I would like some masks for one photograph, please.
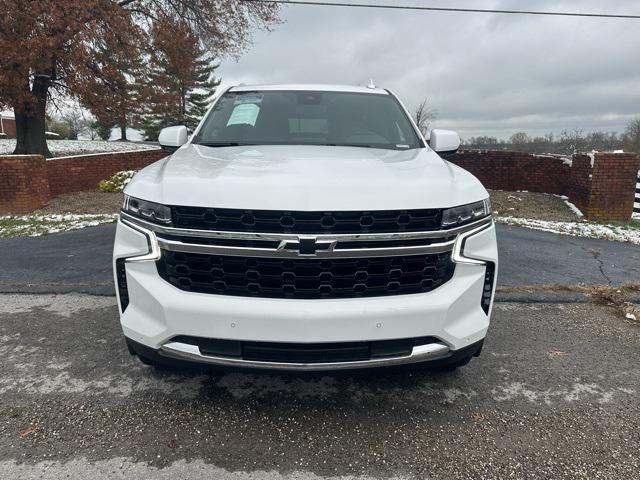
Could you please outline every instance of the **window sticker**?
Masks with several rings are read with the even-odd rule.
[[[246,104],[261,104],[263,99],[263,95],[255,93],[248,93],[246,94],[240,94],[235,97],[235,105]]]
[[[256,120],[258,115],[260,111],[260,107],[254,103],[243,103],[235,106],[233,111],[227,123],[227,126],[245,124],[255,126]]]

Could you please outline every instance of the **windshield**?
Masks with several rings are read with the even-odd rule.
[[[193,143],[211,146],[259,145],[311,145],[350,146],[402,150],[419,148],[423,145],[398,101],[391,95],[359,93],[312,91],[253,91],[249,92],[228,92],[221,97],[206,119],[201,129],[193,139]]]

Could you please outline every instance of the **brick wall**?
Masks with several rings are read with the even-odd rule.
[[[640,162],[638,157],[632,154],[603,154],[595,154],[592,172],[591,188],[589,198],[589,204],[584,215],[591,219],[620,220],[625,221],[631,218],[635,196],[635,188],[637,172],[640,168]]]
[[[613,154],[575,155],[571,161],[553,156],[540,156],[508,151],[463,151],[449,157],[448,160],[466,169],[478,177],[487,188],[501,190],[520,190],[567,195],[589,219],[616,220],[630,220],[632,211],[635,191],[636,173],[640,167],[640,158],[631,154]],[[100,180],[108,178],[114,173],[121,170],[137,170],[166,156],[166,152],[160,149],[139,151],[110,153],[47,159],[37,156],[20,155],[14,156],[0,156],[0,213],[11,212],[28,212],[44,206],[52,195],[87,190],[96,190]]]
[[[167,156],[166,151],[160,149],[86,155],[82,156],[60,157],[47,160],[47,170],[51,195],[87,190],[97,189],[99,181],[108,178],[116,172],[123,170],[137,170]]]
[[[8,138],[16,138],[16,123],[14,118],[0,117],[0,133],[2,133]]]
[[[572,161],[571,169],[565,195],[567,195],[576,206],[586,215],[588,209],[591,190],[592,172],[591,159],[588,155],[582,154],[580,155],[574,155]]]
[[[47,172],[46,162],[42,156],[34,155],[18,155],[14,156],[0,156],[0,212],[17,213],[26,213],[42,207],[48,202],[50,194]]]
[[[532,155],[520,152],[500,151],[460,151],[446,159],[473,173],[488,189],[503,190],[518,190],[565,195],[583,212],[588,219],[626,221],[630,219],[633,209],[636,173],[640,167],[640,159],[634,154],[597,153],[592,155],[574,155],[571,161],[554,156]]]
[[[525,190],[533,192],[560,194],[566,194],[566,189],[571,170],[569,163],[557,157],[532,155],[520,152],[504,151],[461,151],[447,158],[447,159],[474,174],[488,189],[501,190]]]

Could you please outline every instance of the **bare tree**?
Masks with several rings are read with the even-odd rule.
[[[525,132],[517,132],[512,134],[510,138],[510,142],[512,146],[513,150],[520,151],[526,151],[526,146],[530,140],[528,136]]]
[[[587,148],[586,141],[582,129],[574,129],[570,131],[566,130],[560,133],[561,152],[567,154],[575,154],[581,152],[586,152],[592,149]]]
[[[426,137],[432,123],[437,117],[437,111],[429,106],[429,101],[426,96],[423,101],[418,105],[414,111],[414,118],[415,122],[422,134]]]
[[[88,123],[81,108],[77,107],[69,107],[61,115],[61,121],[67,125],[69,129],[69,134],[68,138],[72,140],[77,140],[79,135],[84,134],[87,129]]]
[[[627,124],[626,130],[624,136],[624,145],[625,149],[631,152],[640,153],[640,117],[636,117]]]

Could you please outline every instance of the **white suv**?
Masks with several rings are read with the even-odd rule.
[[[160,144],[175,150],[172,155],[141,170],[128,184],[115,238],[114,267],[122,326],[130,351],[147,364],[196,362],[219,366],[296,370],[335,370],[422,363],[454,369],[479,354],[488,328],[497,273],[496,238],[487,191],[473,175],[439,157],[436,152],[454,152],[461,143],[456,133],[434,129],[428,146],[400,101],[386,89],[316,85],[278,85],[274,86],[236,86],[223,91],[190,139],[184,126],[162,130]]]

